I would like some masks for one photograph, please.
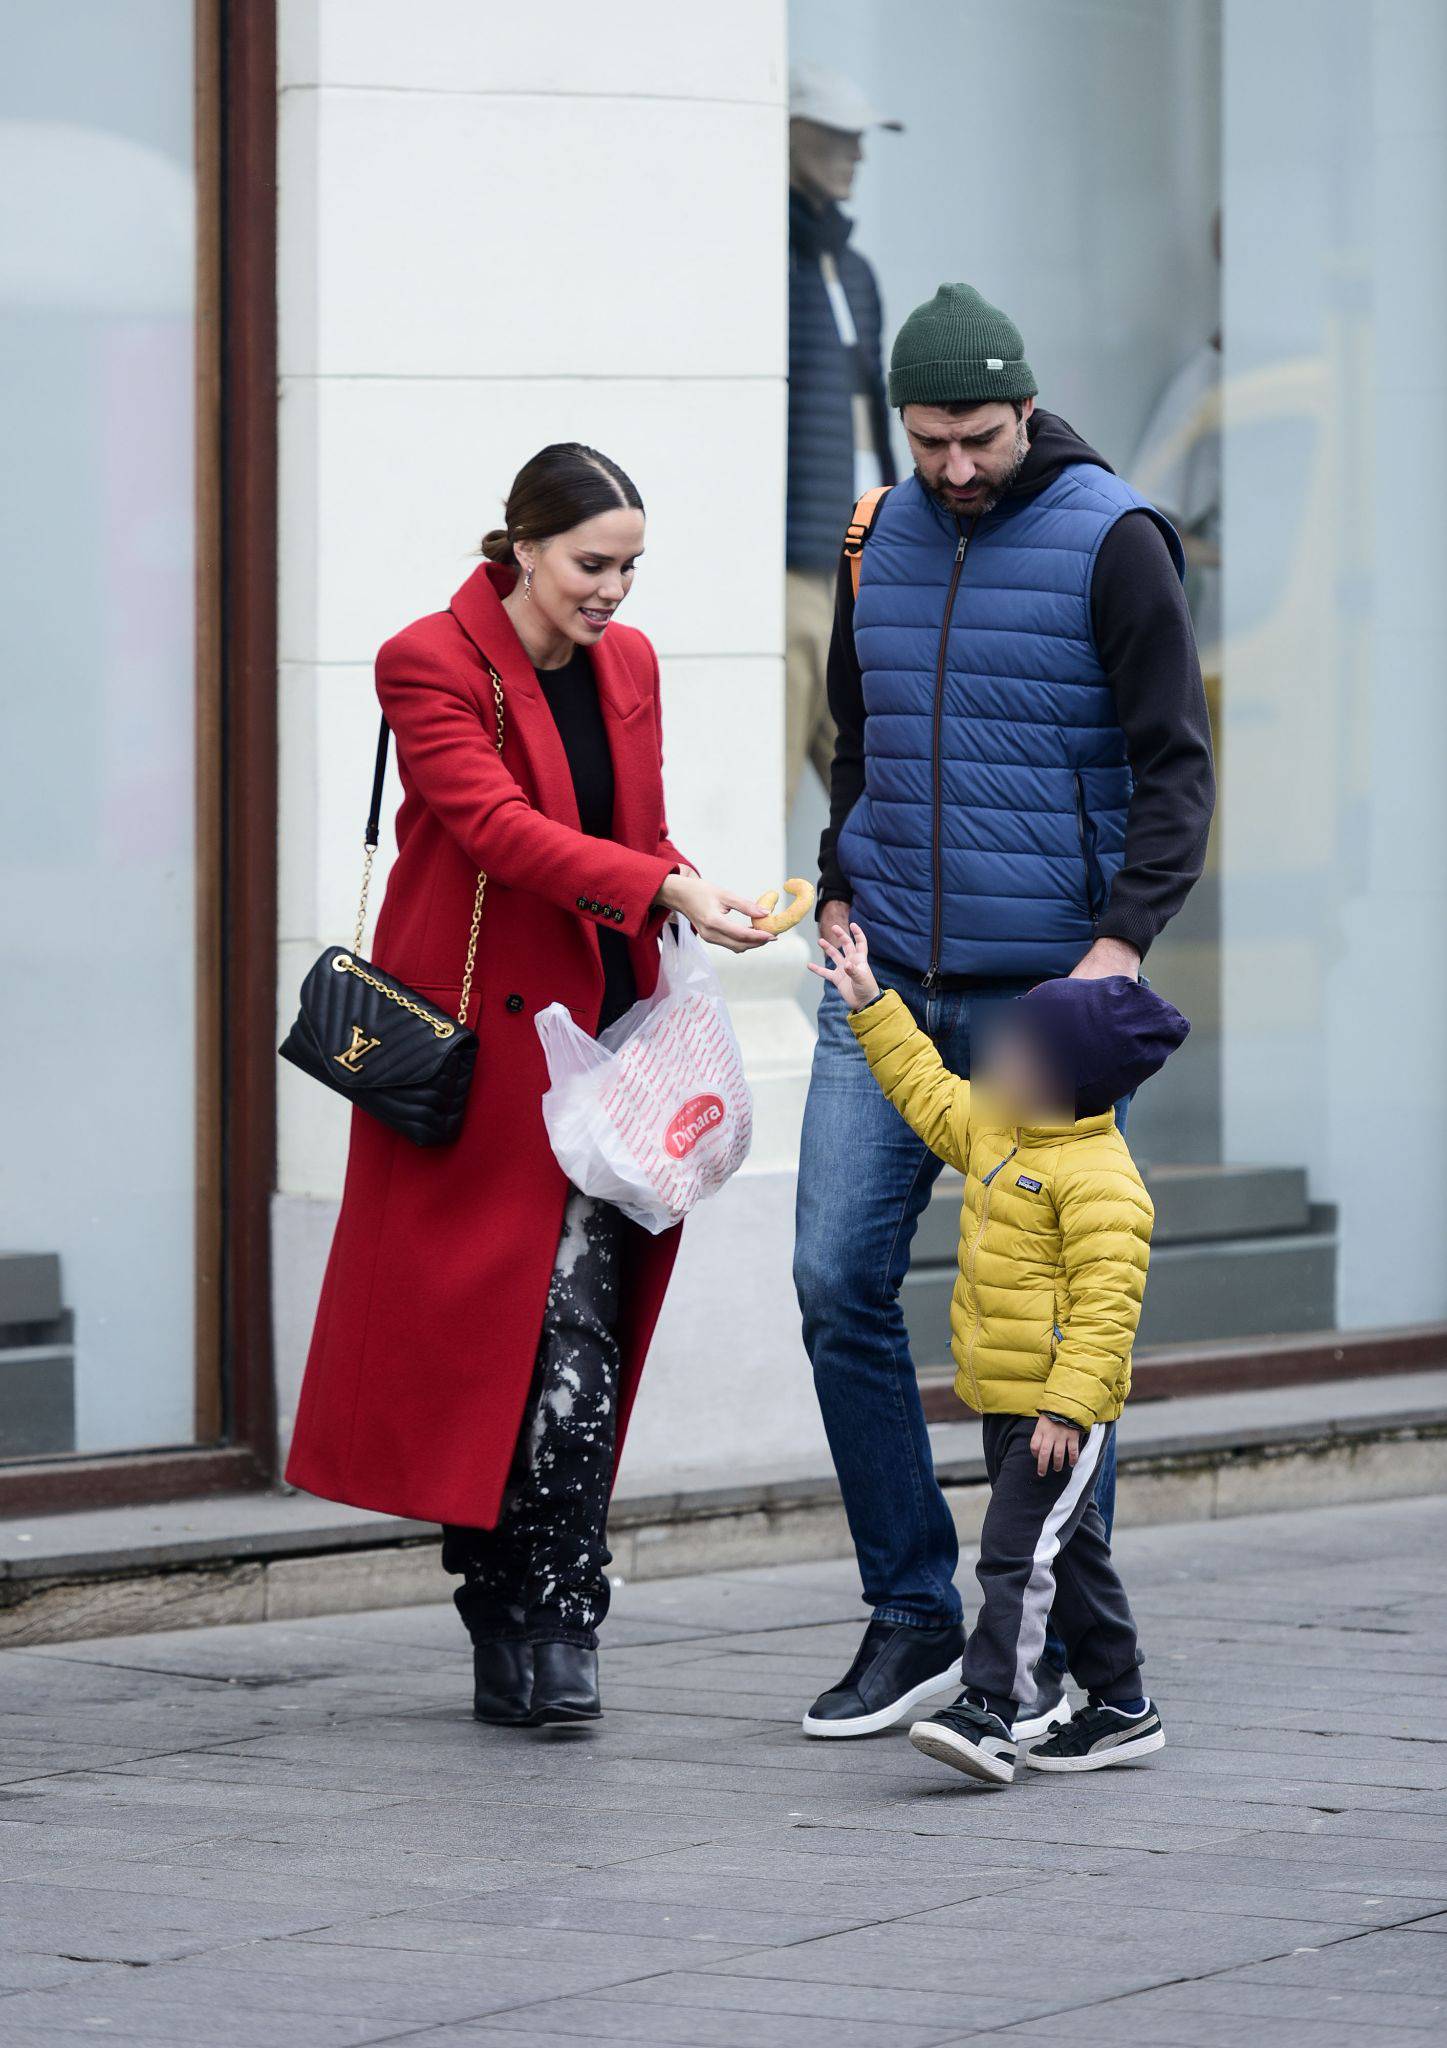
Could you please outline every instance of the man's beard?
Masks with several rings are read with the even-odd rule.
[[[1016,483],[1030,451],[1026,421],[1022,418],[1017,424],[1017,434],[1009,468],[999,480],[991,484],[982,500],[969,509],[971,517],[978,517],[992,511]],[[931,486],[916,466],[915,474],[927,495],[953,518],[962,509],[942,490]]]

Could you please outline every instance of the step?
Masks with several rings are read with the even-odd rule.
[[[1309,1230],[1281,1236],[1248,1237],[1159,1246],[1153,1249],[1138,1342],[1148,1344],[1275,1336],[1332,1329],[1335,1315],[1336,1234],[1328,1219]],[[958,1267],[916,1264],[906,1278],[901,1297],[912,1350],[918,1367],[940,1364],[949,1358],[949,1306]]]
[[[295,1495],[262,1493],[16,1520],[0,1529],[0,1645],[13,1646],[445,1601],[454,1583],[440,1571],[437,1530]],[[1431,1493],[1447,1482],[1447,1371],[1424,1371],[1335,1384],[1328,1404],[1314,1385],[1150,1403],[1129,1411],[1120,1435],[1119,1521],[1126,1526]],[[741,1473],[732,1485],[630,1495],[625,1471],[608,1530],[618,1577],[642,1579],[849,1555],[849,1536],[833,1474],[808,1469]],[[979,1423],[968,1419],[930,1428],[936,1470],[964,1542],[975,1542],[988,1498]]]
[[[1269,1389],[1325,1386],[1342,1380],[1399,1379],[1406,1374],[1447,1371],[1447,1324],[1434,1324],[1323,1332],[1314,1337],[1250,1338],[1218,1342],[1147,1346],[1137,1350],[1133,1359],[1130,1406],[1133,1416],[1142,1405],[1232,1394],[1253,1395]],[[947,1365],[922,1368],[919,1375],[924,1414],[930,1423],[958,1422],[963,1408],[954,1391],[955,1368]]]
[[[1137,1341],[1143,1346],[1254,1337],[1272,1337],[1331,1330],[1335,1324],[1337,1240],[1334,1224],[1283,1237],[1234,1239],[1154,1248]]]
[[[1306,1172],[1302,1167],[1255,1165],[1148,1165],[1142,1172],[1155,1209],[1153,1248],[1182,1243],[1306,1232],[1311,1224]]]
[[[74,1352],[70,1345],[40,1344],[0,1349],[0,1460],[69,1454],[75,1448]]]
[[[1152,1244],[1158,1249],[1170,1244],[1306,1232],[1311,1221],[1305,1170],[1299,1167],[1263,1165],[1186,1165],[1148,1165],[1142,1172],[1157,1212]],[[921,1219],[914,1248],[912,1265],[953,1265],[957,1262],[963,1183],[960,1176],[947,1169],[936,1184],[929,1205]]]
[[[61,1314],[62,1302],[60,1258],[54,1253],[0,1252],[0,1326],[53,1322]]]

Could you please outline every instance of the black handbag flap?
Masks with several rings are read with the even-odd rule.
[[[359,959],[344,947],[332,947],[322,954],[304,981],[296,1029],[308,1042],[331,1083],[349,1095],[364,1096],[371,1089],[389,1090],[429,1082],[449,1059],[456,1059],[460,1047],[477,1045],[474,1033],[369,962]]]

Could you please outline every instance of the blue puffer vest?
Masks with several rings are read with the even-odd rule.
[[[1132,780],[1111,690],[1095,648],[1090,611],[1091,580],[1098,549],[1113,524],[1129,511],[1154,508],[1102,466],[1070,464],[1039,492],[979,517],[959,558],[963,529],[910,478],[884,498],[863,553],[853,629],[865,700],[866,787],[839,835],[838,856],[852,887],[854,913],[879,955],[919,974],[1041,978],[1070,971],[1088,948],[1121,861]],[[1154,513],[1182,570],[1181,544],[1169,524]]]

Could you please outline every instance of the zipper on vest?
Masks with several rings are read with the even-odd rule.
[[[933,835],[932,879],[933,887],[931,962],[921,986],[931,991],[939,981],[942,943],[942,727],[948,644],[953,608],[969,541],[979,514],[967,533],[956,520],[959,535],[941,628],[937,657],[933,713],[932,759]]]
[[[1083,777],[1078,771],[1074,777],[1077,824],[1081,855],[1085,873],[1086,904],[1093,932],[1098,929],[1101,900],[1097,885],[1098,864],[1095,849],[1095,828],[1088,818]]]

